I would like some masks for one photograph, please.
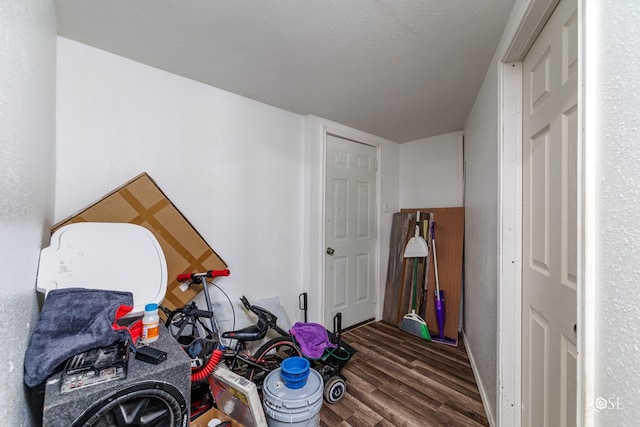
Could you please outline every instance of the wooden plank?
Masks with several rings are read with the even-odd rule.
[[[402,213],[398,212],[393,214],[387,275],[382,320],[394,324],[398,324],[398,318],[402,296],[402,287],[404,272],[404,260],[403,255],[410,224],[411,215],[407,213]]]
[[[416,287],[416,297],[415,295],[416,303],[416,312],[419,316],[422,311],[422,305],[421,299],[423,291],[424,286],[425,274],[426,271],[425,266],[425,262],[426,258],[419,258],[418,269],[418,275]],[[426,294],[424,303],[426,303]]]
[[[407,313],[410,308],[411,287],[413,270],[412,271],[413,263],[413,259],[409,259],[403,258],[403,273],[400,288],[399,303],[397,317],[396,321],[396,325],[399,326],[403,317]]]
[[[458,336],[460,309],[460,301],[462,290],[463,251],[464,237],[464,208],[426,208],[402,209],[401,213],[422,212],[430,212],[434,214],[437,257],[440,289],[444,291],[445,311],[445,318],[444,335],[456,341]],[[433,262],[433,250],[430,250],[430,262],[426,311],[426,321],[429,329],[437,334],[439,330],[435,313],[434,294],[435,288],[435,270]]]

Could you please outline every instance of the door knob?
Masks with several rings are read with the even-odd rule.
[[[326,250],[326,252],[327,254],[332,256],[334,253],[335,252],[333,248],[328,247]]]

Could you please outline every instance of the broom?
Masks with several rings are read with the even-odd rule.
[[[412,291],[412,308],[411,312],[406,314],[403,318],[400,325],[400,329],[411,334],[426,340],[430,342],[431,338],[425,321],[415,313],[416,305],[416,292],[418,264],[418,258],[423,258],[428,256],[428,246],[424,238],[420,236],[419,229],[420,212],[418,210],[415,230],[415,234],[409,241],[405,249],[404,258],[414,258],[413,268]]]

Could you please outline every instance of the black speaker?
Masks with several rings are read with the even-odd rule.
[[[149,346],[167,352],[166,359],[156,364],[136,359],[133,353],[130,354],[126,378],[61,393],[61,373],[55,374],[46,381],[42,420],[43,426],[59,427],[78,426],[108,426],[112,427],[139,426],[184,427],[189,426],[189,415],[191,380],[191,361],[183,349],[164,327],[161,327],[160,338]]]

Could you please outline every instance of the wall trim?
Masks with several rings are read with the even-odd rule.
[[[520,427],[522,423],[521,411],[522,405],[521,380],[521,349],[522,235],[522,112],[522,71],[521,62],[544,26],[559,0],[530,0],[527,5],[523,2],[517,3],[514,9],[515,28],[506,34],[497,53],[500,63],[498,67],[498,135],[499,139],[498,218],[498,319],[497,344],[498,364],[496,386],[497,426]]]
[[[470,349],[466,344],[468,341],[464,330],[462,330],[462,334],[465,347],[474,377],[478,388],[485,411],[490,427],[495,427],[496,425],[495,417],[488,403],[489,400],[487,396],[486,390],[483,384],[481,379],[477,373],[477,366],[474,358],[472,353]]]
[[[595,181],[598,174],[594,153],[599,133],[597,129],[599,124],[596,114],[599,103],[597,90],[599,76],[597,72],[600,57],[596,48],[599,31],[597,17],[599,5],[588,0],[578,0],[578,137],[578,198],[577,202],[578,216],[578,267],[577,336],[578,365],[577,380],[577,425],[584,426],[595,425],[596,412],[589,410],[589,404],[595,401],[595,390],[596,354],[597,337],[593,332],[597,330],[595,310],[599,303],[596,293],[597,281],[595,272],[599,266],[595,252],[595,239],[594,230],[598,230],[595,197],[587,190],[597,188]]]
[[[327,134],[376,147],[377,162],[379,166],[376,175],[376,207],[377,217],[376,221],[377,243],[375,265],[375,271],[379,274],[375,276],[376,302],[375,317],[378,321],[382,316],[382,303],[383,291],[381,287],[382,280],[380,275],[381,267],[380,255],[381,251],[380,242],[381,216],[381,178],[382,174],[381,145],[389,141],[319,117],[308,115],[306,119],[307,136],[305,161],[307,162],[305,176],[306,185],[308,190],[305,199],[305,222],[308,226],[304,236],[304,246],[307,250],[308,255],[303,264],[304,289],[308,292],[310,303],[308,313],[310,322],[323,323],[324,315],[324,268],[325,178],[326,158],[325,160]],[[333,325],[326,325],[329,329]]]
[[[464,133],[461,132],[457,137],[458,159],[458,206],[462,207],[464,206],[465,178],[465,172],[464,149]],[[462,310],[461,313],[462,316]]]
[[[522,135],[521,108],[522,102],[521,79],[521,63],[501,64],[499,71],[499,97],[501,104],[501,126],[499,154],[499,174],[498,241],[500,246],[498,261],[498,344],[497,412],[498,426],[521,426],[521,307],[522,263],[521,259],[522,247],[522,208]]]
[[[502,58],[502,62],[507,63],[522,61],[526,55],[549,18],[560,0],[531,0],[525,11],[523,16]]]

